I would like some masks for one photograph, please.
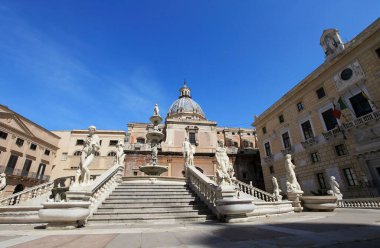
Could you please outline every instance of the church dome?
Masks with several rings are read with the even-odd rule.
[[[190,95],[190,88],[187,87],[186,82],[185,82],[183,87],[180,90],[180,95],[178,100],[174,101],[169,110],[168,114],[168,118],[189,119],[206,119],[203,111],[199,104],[192,99]]]

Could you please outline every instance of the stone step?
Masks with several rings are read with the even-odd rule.
[[[169,198],[151,199],[141,198],[139,199],[106,199],[103,203],[107,204],[110,203],[132,204],[152,204],[163,203],[161,204],[170,203],[191,203],[195,204],[200,203],[200,201],[196,199],[192,199],[174,198]]]
[[[190,195],[153,195],[149,196],[133,195],[128,196],[118,195],[111,195],[105,199],[108,200],[123,200],[121,199],[128,200],[133,200],[144,199],[148,201],[150,200],[169,199],[187,199],[192,200],[190,199],[194,199],[197,197]]]
[[[205,205],[161,205],[147,206],[141,205],[135,206],[125,205],[119,204],[121,205],[107,206],[99,206],[97,211],[100,212],[107,211],[120,212],[128,210],[133,211],[145,211],[149,212],[160,211],[166,211],[171,210],[169,211],[186,210],[208,210],[207,206]]]
[[[176,224],[189,223],[200,222],[202,223],[215,220],[215,217],[211,215],[206,215],[208,216],[200,216],[202,217],[196,216],[197,217],[192,216],[188,216],[182,217],[178,216],[174,218],[127,218],[109,219],[105,218],[99,219],[92,219],[90,218],[88,222],[90,225],[93,224],[117,223],[136,224],[143,224],[141,223],[148,224]]]
[[[155,193],[160,194],[169,194],[167,193],[174,194],[184,194],[191,193],[191,191],[185,189],[175,190],[176,191],[170,190],[157,190],[139,189],[116,189],[111,193],[124,193],[131,194],[135,193],[142,194],[151,194]]]
[[[175,191],[114,191],[110,194],[113,195],[170,195],[182,195],[195,194],[189,191],[183,191],[179,192]]]
[[[196,201],[178,201],[174,202],[170,201],[166,202],[135,202],[131,202],[119,201],[113,200],[115,201],[103,201],[102,206],[112,207],[116,206],[129,207],[140,207],[144,206],[148,207],[157,206],[163,207],[164,206],[192,206],[198,204],[203,204],[202,202]]]
[[[117,189],[123,189],[127,188],[128,189],[161,189],[186,189],[187,187],[188,186],[180,185],[119,185],[118,184]]]
[[[136,215],[136,217],[142,215],[148,215],[146,216],[155,215],[163,215],[161,216],[167,215],[171,215],[175,216],[179,214],[196,214],[194,215],[203,214],[210,214],[210,213],[207,208],[202,210],[186,209],[178,209],[172,210],[174,209],[167,210],[169,209],[161,210],[156,210],[158,209],[146,211],[146,209],[115,209],[117,210],[97,211],[93,216],[100,215]]]

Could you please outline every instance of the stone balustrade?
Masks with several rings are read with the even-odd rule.
[[[360,117],[349,122],[345,123],[342,124],[344,129],[349,129],[363,125],[373,120],[379,120],[380,118],[380,110],[376,111],[375,111]]]
[[[378,198],[364,198],[348,199],[344,199],[340,201],[338,201],[338,208],[363,208],[380,209],[380,197],[376,197]]]
[[[53,182],[46,182],[48,183],[41,184],[31,188],[29,188],[23,191],[4,198],[0,199],[0,205],[2,206],[13,205],[17,205],[28,201],[34,198],[35,198],[48,194],[50,194],[54,184]]]
[[[238,186],[239,190],[254,197],[267,202],[272,202],[276,201],[276,198],[271,194],[253,186],[240,181],[236,179],[232,179],[233,183],[237,186]]]
[[[192,190],[196,192],[196,193],[201,199],[209,208],[214,214],[218,215],[218,213],[216,209],[216,205],[215,200],[216,202],[217,188],[217,184],[205,175],[203,174],[193,166],[187,166],[186,171],[187,178],[190,186]]]

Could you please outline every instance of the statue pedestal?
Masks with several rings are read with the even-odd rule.
[[[217,196],[218,200],[216,200],[216,208],[220,216],[224,221],[229,222],[241,222],[247,219],[247,213],[251,212],[255,209],[255,205],[252,202],[252,200],[246,199],[238,199],[236,196],[235,187],[232,185],[220,185],[217,189]]]
[[[292,202],[292,205],[294,209],[294,212],[302,212],[303,208],[301,204],[300,198],[304,192],[302,191],[298,191],[300,192],[287,192],[288,200]]]
[[[314,211],[334,211],[337,206],[338,198],[335,196],[327,195],[329,196],[303,196],[300,198],[305,208]]]
[[[72,229],[80,227],[84,225],[86,218],[89,216],[90,212],[89,206],[92,204],[89,202],[47,202],[42,204],[44,209],[40,209],[38,213],[40,219],[43,221],[48,223],[46,227],[48,229]]]

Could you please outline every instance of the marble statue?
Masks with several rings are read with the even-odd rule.
[[[152,144],[152,165],[157,165],[158,153],[158,149],[157,144]]]
[[[286,154],[285,167],[286,171],[287,183],[287,191],[290,192],[299,193],[303,192],[297,180],[294,169],[295,169],[295,165],[292,163],[290,154]]]
[[[189,165],[194,165],[194,158],[195,150],[195,146],[190,144],[189,160],[188,161]]]
[[[190,165],[190,158],[192,151],[192,146],[190,142],[189,142],[187,137],[185,137],[185,139],[183,143],[183,155],[185,159],[185,165]]]
[[[5,173],[1,173],[0,176],[0,192],[2,192],[5,188],[7,184],[6,175]]]
[[[89,134],[86,139],[82,151],[81,158],[79,166],[79,170],[77,172],[76,178],[76,182],[74,183],[79,184],[85,186],[85,185],[89,185],[90,181],[90,171],[88,167],[89,167],[93,160],[95,156],[95,154],[100,148],[100,141],[99,136],[95,134],[96,128],[95,126],[91,126],[87,129],[89,130]]]
[[[343,198],[343,194],[340,192],[339,185],[336,180],[334,176],[331,176],[330,180],[330,184],[332,193],[332,195],[336,196],[339,199],[337,200],[342,200]]]
[[[155,104],[154,111],[154,116],[160,116],[159,113],[159,109],[158,104]]]
[[[224,143],[225,142],[222,141],[218,142],[218,146],[219,145],[216,150],[215,156],[217,161],[217,174],[216,172],[217,178],[217,184],[220,185],[233,185],[229,171],[230,168],[232,167],[229,161],[229,159],[227,155],[226,148],[224,147]]]
[[[116,146],[116,150],[115,163],[120,166],[123,166],[125,156],[124,149],[124,144],[123,140],[120,139],[117,144]]]
[[[282,196],[280,195],[281,189],[279,187],[276,177],[273,176],[272,178],[273,188],[273,194],[277,201],[281,201],[282,200]]]

